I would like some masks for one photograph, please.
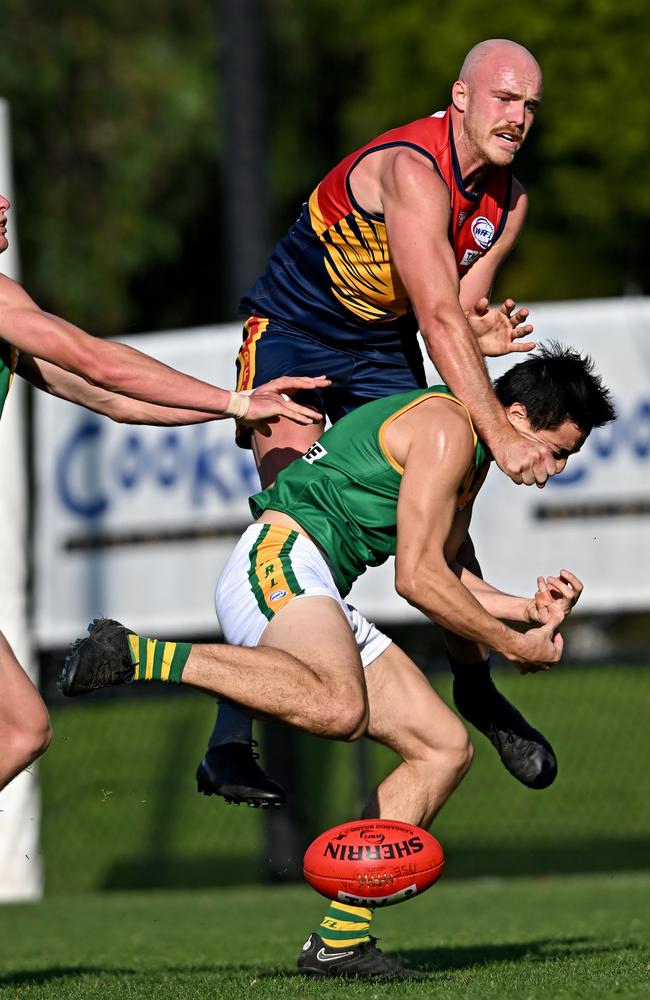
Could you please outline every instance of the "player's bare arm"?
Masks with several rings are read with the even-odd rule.
[[[471,463],[474,445],[471,429],[463,408],[453,401],[436,398],[427,401],[395,420],[388,429],[386,440],[388,448],[404,468],[397,513],[396,588],[403,597],[440,625],[466,639],[487,645],[516,663],[549,664],[559,660],[562,648],[561,638],[553,634],[562,617],[551,611],[548,624],[521,635],[487,612],[449,567],[459,543],[453,532],[456,516],[457,493]]]
[[[20,354],[16,372],[37,388],[59,398],[72,402],[120,423],[158,425],[164,426],[183,425],[220,419],[213,413],[163,406],[144,402],[101,388],[78,376],[41,359],[35,359],[28,355]]]
[[[458,279],[452,249],[448,241],[449,199],[446,187],[422,156],[399,148],[391,157],[385,157],[382,178],[382,204],[392,257],[417,316],[419,327],[429,355],[449,388],[466,403],[476,426],[500,466],[516,483],[543,484],[557,469],[551,450],[542,445],[531,448],[513,429],[493,392],[477,340],[460,305]]]
[[[152,404],[211,413],[214,418],[233,416],[243,418],[254,424],[276,416],[284,416],[303,424],[308,424],[319,418],[308,408],[282,398],[282,394],[288,394],[294,381],[300,381],[295,390],[329,384],[324,379],[288,380],[282,388],[262,386],[250,400],[182,373],[124,344],[94,337],[65,320],[42,311],[19,284],[0,274],[0,337],[24,353],[79,376],[95,386]]]
[[[533,331],[533,325],[527,322],[529,313],[526,308],[517,309],[515,301],[509,297],[498,306],[490,306],[490,298],[493,284],[499,269],[512,250],[522,230],[527,211],[527,196],[521,184],[514,178],[508,218],[503,233],[483,257],[479,258],[469,271],[461,278],[459,300],[471,327],[478,339],[483,356],[496,356],[533,350],[536,346],[535,341],[525,340]]]
[[[551,578],[537,577],[537,591],[533,597],[520,597],[503,592],[455,561],[450,566],[461,582],[488,612],[500,620],[534,625],[545,624],[548,620],[549,611],[552,607],[564,619],[570,614],[583,589],[583,583],[570,571],[562,570],[559,578]]]

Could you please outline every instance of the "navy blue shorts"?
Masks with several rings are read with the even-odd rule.
[[[327,376],[333,384],[325,389],[305,391],[294,396],[297,401],[314,407],[333,423],[365,403],[396,393],[427,387],[421,353],[416,346],[408,362],[404,355],[400,356],[401,364],[395,363],[395,355],[387,355],[385,363],[344,352],[308,339],[302,335],[291,333],[274,321],[252,316],[245,324],[243,342],[236,360],[237,372],[237,391],[255,388],[273,379],[287,375]],[[239,447],[250,448],[250,431],[240,427],[237,434]]]

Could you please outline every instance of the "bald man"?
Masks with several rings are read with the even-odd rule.
[[[558,469],[550,449],[517,434],[491,388],[483,357],[533,349],[527,309],[517,309],[512,298],[492,308],[488,301],[496,273],[520,235],[527,209],[526,191],[512,175],[512,161],[526,138],[542,96],[542,73],[533,55],[514,41],[495,39],[480,42],[466,56],[447,109],[389,131],[347,156],[316,187],[288,235],[277,245],[262,276],[244,296],[240,307],[247,317],[238,362],[238,390],[247,390],[281,375],[326,371],[332,385],[302,397],[322,413],[321,426],[301,427],[280,419],[267,438],[241,427],[237,443],[253,449],[264,488],[273,482],[279,471],[310,448],[323,429],[326,416],[333,423],[365,402],[426,385],[416,333],[419,328],[428,354],[451,391],[464,402],[479,433],[502,470],[518,483],[543,485]],[[458,710],[492,740],[508,770],[528,787],[543,788],[555,778],[556,762],[550,746],[493,687],[484,650],[448,636]],[[249,804],[282,804],[284,791],[260,770],[250,750],[251,725],[229,706],[224,706],[197,775],[199,790]],[[478,570],[472,551],[463,553],[469,569]]]

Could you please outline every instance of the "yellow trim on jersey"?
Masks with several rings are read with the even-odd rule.
[[[250,317],[244,325],[244,329],[249,333],[244,339],[237,356],[239,367],[236,388],[236,392],[247,391],[253,388],[256,369],[256,350],[258,341],[267,328],[269,322],[268,318]],[[258,325],[255,331],[251,336],[251,327],[254,323]]]
[[[468,410],[464,403],[456,397],[447,393],[435,392],[431,392],[413,400],[388,417],[382,424],[379,430],[379,443],[384,457],[400,476],[404,474],[404,469],[391,454],[386,444],[385,439],[386,430],[391,423],[401,415],[420,403],[428,399],[438,397],[447,399],[454,402],[462,407],[465,411],[469,422],[473,437],[473,445],[475,449],[478,438],[475,430]]]

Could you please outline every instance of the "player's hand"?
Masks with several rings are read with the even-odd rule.
[[[533,599],[529,604],[529,620],[535,624],[544,624],[548,622],[551,609],[554,609],[562,614],[564,619],[568,616],[577,602],[583,590],[583,583],[570,571],[562,569],[558,577],[545,578],[541,576],[537,578],[537,591]]]
[[[285,376],[273,380],[256,388],[250,395],[248,411],[240,423],[257,431],[266,437],[271,434],[270,424],[275,423],[283,416],[296,423],[306,425],[320,422],[323,418],[322,414],[314,408],[293,402],[289,396],[301,391],[325,388],[331,384],[331,380],[324,376],[315,377],[299,376]]]
[[[518,638],[516,653],[508,657],[515,662],[519,673],[523,675],[549,669],[551,665],[559,661],[563,651],[563,638],[557,630],[563,619],[560,609],[550,606],[547,623],[537,628],[532,628]]]
[[[559,472],[558,463],[549,447],[537,440],[519,433],[512,426],[507,435],[488,443],[495,461],[501,470],[518,485],[530,485],[535,484],[541,489],[549,478]]]
[[[514,299],[507,299],[498,307],[490,307],[488,298],[483,297],[467,313],[467,320],[476,336],[483,356],[496,357],[513,353],[533,351],[537,345],[534,341],[522,341],[533,332],[533,325],[526,322],[529,312],[526,308],[517,309]]]

